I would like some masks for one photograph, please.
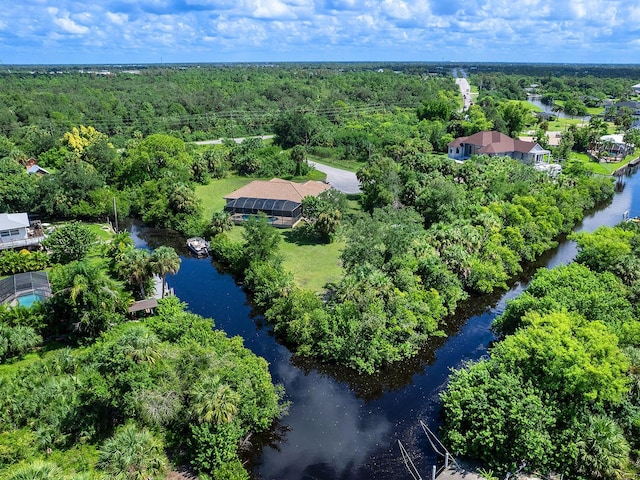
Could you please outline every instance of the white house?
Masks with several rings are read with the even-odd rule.
[[[27,213],[0,213],[0,250],[4,249],[15,248],[39,245],[44,238],[44,235],[41,228],[32,228],[29,218]]]
[[[448,145],[448,156],[453,159],[460,160],[464,160],[473,155],[504,156],[508,156],[527,164],[535,164],[547,161],[550,159],[551,152],[542,148],[538,143],[512,139],[513,138],[496,131],[481,131],[467,137],[458,137]]]

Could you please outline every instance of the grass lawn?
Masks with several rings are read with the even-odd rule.
[[[291,272],[297,285],[302,288],[318,292],[324,291],[326,283],[338,281],[342,275],[342,270],[339,257],[345,244],[340,238],[330,244],[324,244],[298,236],[295,229],[279,229],[282,239],[279,248],[284,258],[283,265],[285,271]],[[235,225],[232,230],[226,233],[232,241],[243,241],[243,236],[244,227]]]
[[[583,162],[587,170],[597,174],[610,175],[618,169],[638,157],[638,154],[628,155],[623,161],[612,163],[598,163],[593,161],[586,153],[571,153],[571,160],[577,160]]]
[[[340,159],[330,156],[320,156],[308,154],[308,160],[311,162],[316,161],[319,163],[333,167],[338,168],[352,172],[357,172],[361,167],[364,163],[348,160]]]
[[[324,290],[325,285],[329,282],[335,282],[341,278],[342,272],[339,257],[345,243],[339,239],[331,244],[318,243],[313,239],[302,238],[295,230],[285,229],[279,229],[282,239],[280,250],[284,258],[284,268],[293,274],[297,285],[303,288],[319,292]],[[196,188],[196,195],[202,200],[204,207],[204,215],[208,220],[214,212],[222,210],[225,203],[223,196],[251,182],[255,178],[237,177],[232,176],[227,178],[212,181],[207,185],[201,185]],[[232,241],[242,241],[243,226],[236,226],[226,234]],[[347,214],[351,214],[360,210],[357,200],[349,200],[349,208]],[[328,163],[323,158],[322,163]]]
[[[222,179],[212,179],[208,185],[198,185],[196,188],[196,195],[202,202],[204,209],[203,215],[205,219],[210,220],[214,212],[218,212],[222,210],[225,204],[224,196],[256,179],[245,177],[232,176]]]
[[[107,241],[113,237],[114,233],[111,228],[108,224],[87,223],[87,225],[93,233],[97,236],[100,241]]]
[[[296,234],[296,229],[280,231],[284,240],[280,245],[280,250],[284,257],[283,265],[285,270],[293,274],[296,284],[302,288],[318,292],[324,291],[327,283],[339,281],[342,275],[342,268],[339,258],[345,243],[339,239],[329,244],[318,243],[313,241],[307,241]]]

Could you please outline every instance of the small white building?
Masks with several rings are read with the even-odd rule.
[[[33,228],[31,224],[27,213],[0,213],[0,250],[4,249],[25,247],[30,246],[39,245],[45,238],[41,228]]]

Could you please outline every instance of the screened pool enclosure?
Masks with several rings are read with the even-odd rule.
[[[302,213],[302,207],[301,203],[289,200],[258,198],[241,197],[227,200],[224,210],[230,214],[232,219],[236,223],[241,223],[247,220],[252,216],[262,212],[267,215],[269,223],[275,226],[286,227],[290,227],[300,220]]]
[[[46,271],[30,272],[17,274],[0,280],[0,304],[21,305],[29,308],[34,302],[43,302],[51,296],[51,288]]]

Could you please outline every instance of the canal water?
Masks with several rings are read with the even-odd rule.
[[[584,116],[573,116],[565,114],[562,110],[558,111],[553,111],[552,105],[545,104],[541,100],[541,96],[532,94],[533,95],[527,95],[527,101],[537,107],[541,108],[543,112],[552,114],[559,118],[571,119],[575,119],[580,120],[584,123],[586,123],[592,118],[588,115]]]
[[[182,264],[179,273],[168,278],[168,284],[193,312],[214,319],[216,327],[224,330],[231,336],[239,335],[253,352],[267,359],[274,381],[284,385],[291,406],[289,412],[269,436],[254,438],[254,455],[249,459],[255,478],[281,480],[320,479],[408,479],[397,441],[402,441],[424,479],[437,459],[420,427],[421,420],[436,432],[440,421],[439,394],[444,388],[451,369],[461,367],[465,362],[481,358],[494,338],[490,330],[493,319],[503,311],[507,300],[518,295],[536,269],[569,263],[577,252],[573,242],[564,241],[515,279],[509,291],[473,299],[465,304],[447,328],[447,338],[436,339],[418,357],[398,364],[374,376],[361,376],[345,370],[295,358],[275,340],[270,329],[253,310],[242,290],[229,275],[219,273],[209,259],[197,259],[189,256],[180,237],[170,238],[134,229],[136,243],[153,248],[160,244],[171,244],[181,252]],[[631,216],[640,215],[640,174],[625,178],[626,186],[609,205],[587,216],[577,229],[591,231],[601,225],[614,226],[627,211]]]

